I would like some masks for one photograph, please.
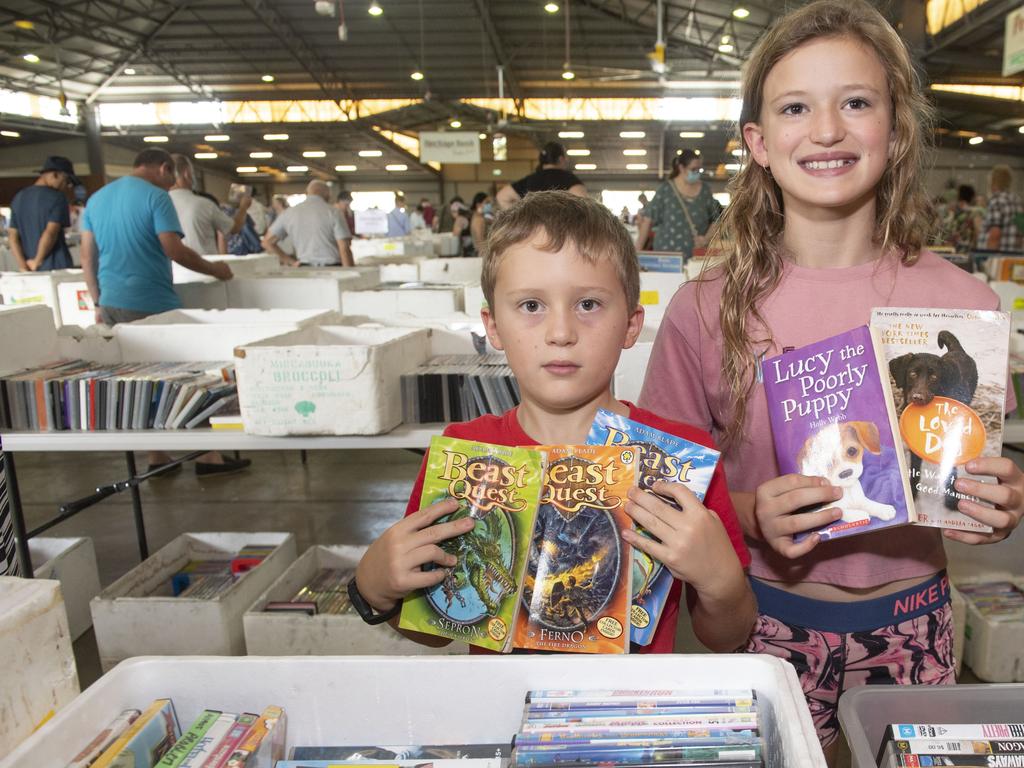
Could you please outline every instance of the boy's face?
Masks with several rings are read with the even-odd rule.
[[[547,237],[542,233],[507,250],[499,267],[492,306],[481,311],[491,344],[506,352],[510,366],[516,375],[524,401],[529,401],[549,411],[566,412],[586,405],[607,394],[622,349],[633,346],[642,329],[644,313],[641,307],[627,308],[625,292],[612,261],[601,258],[593,265],[577,255],[574,245],[567,243],[558,253],[540,250]]]

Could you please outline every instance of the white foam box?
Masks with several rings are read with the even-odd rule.
[[[87,537],[62,538],[34,537],[28,543],[35,578],[56,580],[60,582],[68,619],[69,628],[72,639],[76,640],[92,626],[89,602],[100,593],[100,582],[96,555],[92,539]]]
[[[638,340],[633,347],[622,351],[613,377],[613,391],[616,398],[636,403],[642,388],[657,329],[649,320],[642,331]]]
[[[65,282],[82,282],[84,278],[81,269],[69,269],[30,273],[16,272],[0,273],[0,298],[3,304],[42,304],[50,308],[53,315],[55,324],[59,327],[62,323],[57,286]]]
[[[200,276],[199,279],[175,284],[174,289],[181,301],[184,308],[222,310],[228,308],[228,284],[237,282],[233,280],[226,282],[218,280],[209,276]]]
[[[75,326],[64,326],[57,331],[57,339],[58,359],[67,360],[85,360],[101,364],[115,364],[123,362],[119,341],[114,336],[112,329],[104,325],[95,325],[87,328]]]
[[[436,318],[463,312],[463,287],[457,286],[412,284],[408,287],[381,288],[364,291],[347,291],[341,296],[344,315],[357,315],[384,320],[404,315],[425,318]]]
[[[237,348],[235,353],[240,407],[246,431],[253,434],[270,435],[305,434],[381,434],[401,424],[402,414],[400,376],[425,362],[428,349],[428,336],[425,330],[324,326],[307,328]]]
[[[62,325],[69,325],[87,327],[95,324],[95,306],[85,280],[71,281],[59,283],[56,288]]]
[[[459,237],[449,232],[445,233],[432,233],[431,237],[433,245],[434,254],[439,257],[454,257],[459,255]]]
[[[434,248],[432,242],[412,237],[402,238],[356,238],[351,241],[351,248],[356,261],[364,260],[377,261],[399,258],[429,258],[434,256]]]
[[[992,281],[988,284],[996,292],[1000,299],[1000,310],[1008,312],[1024,310],[1024,285],[1015,282],[1003,281]]]
[[[469,647],[462,643],[452,643],[440,648],[430,648],[411,641],[385,623],[373,626],[365,623],[357,613],[309,615],[294,613],[264,611],[266,604],[273,601],[288,601],[322,569],[355,569],[367,547],[347,546],[313,546],[300,556],[245,614],[243,618],[248,655],[264,656],[313,655],[369,655],[466,654]]]
[[[282,705],[288,714],[287,746],[358,744],[439,744],[508,743],[521,725],[524,696],[530,689],[664,689],[668,683],[693,689],[754,688],[764,723],[765,765],[775,768],[825,768],[826,763],[792,666],[778,659],[755,654],[601,656],[560,654],[552,655],[396,657],[347,657],[153,658],[128,661],[100,679],[2,762],[0,768],[65,765],[100,729],[123,710],[160,697],[172,697],[180,721],[189,722],[205,708],[242,712],[271,703]]]
[[[128,657],[147,655],[241,655],[246,653],[242,618],[245,611],[285,570],[297,557],[295,540],[291,533],[267,532],[242,533],[187,533],[179,536],[101,592],[90,604],[101,665],[104,672]],[[218,597],[205,599],[153,595],[166,588],[171,577],[190,561],[208,559],[231,559],[246,545],[274,545],[274,550],[260,564],[243,575]]]
[[[459,313],[450,316],[437,318],[418,318],[404,315],[384,320],[378,320],[367,323],[356,323],[362,327],[422,328],[429,332],[429,357],[444,355],[505,354],[500,350],[495,349],[487,339],[484,325],[479,316]]]
[[[2,339],[2,353],[0,353],[0,375],[7,375],[23,369],[34,367],[59,359],[58,340],[57,330],[52,312],[46,305],[0,305],[0,339]]]
[[[363,290],[379,285],[379,268],[355,267],[351,268],[340,267],[319,269],[297,268],[274,275],[233,280],[227,283],[227,305],[233,308],[273,309],[277,308],[342,310],[342,292]]]
[[[438,258],[422,261],[419,266],[419,279],[423,282],[441,284],[453,284],[480,283],[483,258],[476,257],[474,258]]]
[[[404,283],[415,282],[419,280],[419,259],[410,262],[402,263],[384,264],[380,265],[380,277],[382,283]]]
[[[464,305],[466,313],[476,315],[480,310],[486,306],[486,300],[480,283],[471,283],[464,286]]]
[[[995,621],[990,617],[982,615],[968,595],[963,594],[966,605],[964,661],[981,680],[994,683],[1024,682],[1024,621]],[[957,584],[962,587],[972,583],[996,581],[1009,581],[1024,590],[1024,577],[1004,572],[995,572],[957,579]]]
[[[0,577],[0,657],[3,661],[3,673],[0,688],[0,755],[7,755],[53,713],[72,701],[80,691],[64,603],[59,582],[52,580]],[[50,765],[54,763],[28,761],[20,765]]]
[[[678,289],[687,280],[684,274],[644,272],[640,275],[640,303],[645,309],[646,317],[652,320],[659,320],[664,314],[670,301]]]
[[[954,636],[954,648],[955,672],[958,678],[962,669],[965,638],[966,610],[966,600],[954,586],[950,583],[950,596]]]
[[[279,271],[280,267],[277,256],[269,253],[259,253],[244,255],[203,255],[204,260],[216,263],[220,262],[225,263],[230,267],[234,278],[252,277],[257,275],[273,273]],[[172,261],[172,275],[174,284],[197,281],[208,276],[202,274],[186,268]]]

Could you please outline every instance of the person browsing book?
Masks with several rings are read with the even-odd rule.
[[[521,392],[521,405],[500,416],[489,415],[445,428],[445,436],[511,446],[585,444],[599,407],[695,443],[713,447],[710,436],[686,424],[668,420],[611,396],[611,382],[621,351],[635,344],[645,316],[639,301],[639,272],[635,250],[622,224],[601,203],[563,191],[528,194],[521,203],[499,215],[486,243],[481,282],[488,306],[481,313],[491,344],[505,351]],[[719,464],[702,504],[685,485],[661,482],[653,490],[672,498],[682,510],[634,487],[626,513],[660,539],[659,544],[626,529],[620,534],[627,543],[662,561],[674,576],[688,584],[688,602],[697,638],[714,651],[732,651],[746,643],[757,610],[743,570],[748,557],[728,493],[725,476]],[[437,545],[472,530],[472,518],[431,525],[458,508],[453,500],[418,509],[425,468],[421,468],[404,519],[391,527],[370,546],[356,569],[355,583],[364,600],[377,612],[390,614],[411,591],[439,584],[456,560]],[[682,585],[675,583],[653,641],[645,652],[672,652]],[[443,638],[417,634],[412,638],[429,646],[447,643]],[[433,563],[443,567],[427,572],[421,567]]]
[[[816,533],[796,543],[793,536],[840,519],[842,512],[830,504],[843,494],[821,477],[779,473],[760,368],[761,361],[868,323],[875,306],[998,309],[999,299],[988,287],[923,247],[929,234],[928,202],[922,181],[933,111],[923,93],[906,47],[882,15],[865,2],[823,0],[787,14],[757,43],[744,72],[741,126],[747,161],[730,185],[731,203],[713,234],[712,249],[719,249],[726,264],[683,286],[672,301],[657,335],[640,400],[642,406],[711,431],[721,443],[733,499],[753,554],[750,572],[761,613],[747,650],[780,656],[796,666],[821,742],[832,757],[838,733],[837,700],[843,690],[862,683],[935,684],[954,682],[953,638],[942,536],[938,529],[905,527],[823,543]],[[1003,539],[1019,524],[1024,496],[1024,476],[1009,458],[985,458],[969,463],[968,472],[994,476],[999,483],[986,485],[960,478],[956,489],[994,505],[994,509],[961,500],[960,510],[996,529],[989,535],[946,530],[948,538],[974,545]]]

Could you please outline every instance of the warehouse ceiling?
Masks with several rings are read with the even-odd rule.
[[[543,0],[91,0],[0,0],[0,88],[47,95],[80,104],[102,105],[120,102],[328,100],[349,105],[353,100],[414,99],[414,104],[340,122],[288,123],[289,142],[273,147],[275,163],[302,163],[326,173],[357,152],[380,147],[381,158],[364,159],[359,170],[403,162],[423,175],[433,173],[394,143],[382,138],[381,129],[407,133],[445,128],[458,119],[465,130],[519,134],[539,143],[580,125],[567,119],[547,120],[524,117],[525,100],[550,99],[736,96],[740,65],[754,42],[776,15],[801,2],[697,0],[663,0],[660,26],[656,0],[554,0],[558,10],[547,12]],[[924,34],[923,0],[897,0],[877,3],[918,53],[929,82],[1020,86],[1021,78],[1000,77],[1004,18],[1020,1],[990,0],[934,36]],[[708,166],[732,161],[728,120],[694,125],[664,119],[588,121],[582,128],[589,162],[608,172],[625,171],[624,149],[642,150],[651,169],[683,144],[703,148]],[[985,136],[987,150],[1024,153],[1024,112],[1019,101],[934,92],[943,119],[939,142],[957,146],[974,133]],[[231,145],[219,158],[225,168],[237,166],[251,152],[268,151],[263,136],[274,124],[230,125]],[[166,128],[169,149],[203,152],[208,125]],[[112,140],[134,148],[154,129],[103,127]],[[465,99],[498,99],[511,99],[509,110],[466,104]],[[21,141],[53,137],[21,120]],[[302,159],[306,148],[326,151],[324,159]],[[624,129],[644,133],[643,139],[621,139]],[[663,64],[656,48],[660,28],[665,43]],[[703,138],[683,139],[677,134],[700,129]],[[20,122],[0,114],[0,124]],[[742,19],[733,13],[740,6],[748,12]]]

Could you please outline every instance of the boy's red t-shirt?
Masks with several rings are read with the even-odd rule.
[[[523,431],[518,421],[515,408],[500,416],[486,415],[470,421],[450,424],[443,432],[444,436],[499,445],[526,446],[539,444]],[[722,461],[716,465],[703,505],[717,514],[723,524],[743,568],[748,568],[750,557],[728,490]],[[672,653],[674,646],[682,583],[675,579],[652,642],[647,647],[633,646],[634,653]],[[706,432],[691,426],[662,418],[631,403],[625,403],[629,408],[630,419],[662,431],[717,450],[712,437]],[[425,472],[426,462],[424,458],[406,509],[407,516],[419,509]],[[471,647],[471,653],[481,650]]]

